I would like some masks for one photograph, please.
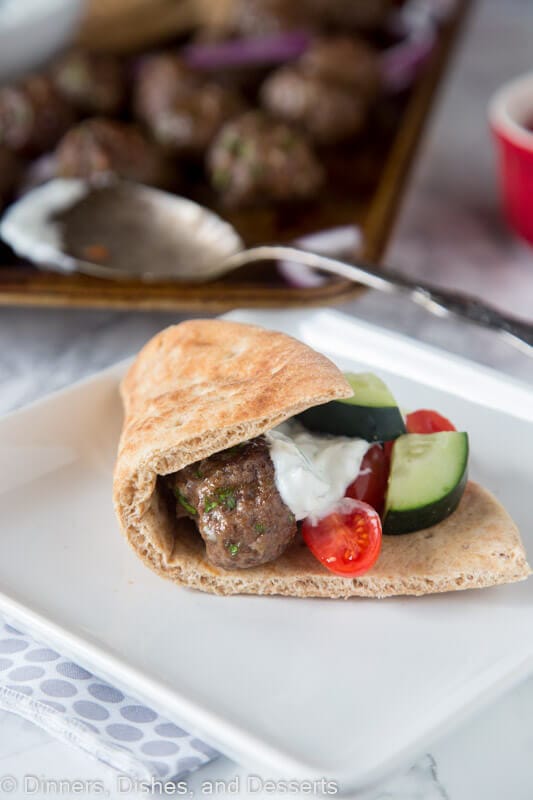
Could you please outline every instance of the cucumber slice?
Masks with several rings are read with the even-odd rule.
[[[313,431],[362,438],[368,441],[385,441],[393,439],[406,432],[403,418],[394,398],[383,381],[371,373],[358,374],[344,373],[354,391],[354,395],[344,400],[334,401],[308,409],[298,416],[304,426]]]
[[[445,519],[457,508],[466,486],[469,444],[467,434],[460,432],[442,432],[433,434],[407,434],[399,437],[394,445],[384,513],[383,532],[387,534],[403,534],[430,527]]]

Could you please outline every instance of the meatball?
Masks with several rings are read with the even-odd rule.
[[[384,27],[396,3],[396,0],[303,0],[310,18],[314,20],[316,26],[324,29],[348,31],[347,30],[366,32],[376,31]]]
[[[0,208],[1,210],[10,199],[13,191],[18,180],[21,166],[17,157],[8,149],[0,145]]]
[[[164,186],[171,182],[171,175],[167,164],[156,146],[149,142],[135,125],[126,124],[101,118],[93,118],[84,121],[70,130],[59,143],[56,154],[58,176],[67,177],[77,177],[90,179],[111,175],[156,186]]]
[[[51,75],[55,86],[62,97],[82,114],[96,114],[112,115],[121,111],[125,100],[126,84],[124,66],[120,59],[111,55],[74,51],[67,55],[52,68]]]
[[[213,186],[219,191],[224,202],[229,205],[240,205],[269,200],[283,202],[308,199],[315,195],[324,179],[324,171],[304,136],[284,123],[274,120],[258,110],[244,114],[226,124],[217,136],[208,152],[207,165]]]
[[[379,57],[374,48],[360,38],[341,36],[317,38],[310,48],[304,53],[299,62],[302,71],[306,74],[333,83],[339,84],[355,90],[370,98],[375,97],[381,86],[381,70]]]
[[[176,498],[177,516],[188,516],[196,522],[199,532],[206,544],[206,558],[214,565],[227,569],[248,568],[269,562],[280,556],[292,541],[297,531],[295,517],[283,501],[275,485],[275,474],[265,437],[258,438],[216,454],[189,466],[169,477],[169,484]]]
[[[31,76],[19,84],[0,88],[0,144],[16,152],[31,156],[36,156],[54,147],[60,138],[73,122],[73,111],[59,94],[49,78],[42,76]]]
[[[205,80],[186,68],[177,56],[162,54],[147,59],[140,70],[137,82],[135,104],[137,114],[147,126],[156,142],[171,153],[197,155],[203,153],[223,124],[230,118],[242,110],[242,100],[234,90]]]
[[[270,112],[288,122],[300,125],[315,142],[325,145],[333,144],[349,138],[359,133],[366,123],[369,102],[377,93],[380,82],[379,62],[373,50],[363,42],[343,37],[318,40],[296,64],[281,67],[268,77],[261,88],[261,102]]]
[[[395,0],[236,0],[232,19],[233,26],[240,34],[251,36],[298,29],[310,29],[318,32],[325,31],[363,31],[368,32],[378,30],[384,26],[395,4]]]
[[[262,85],[261,100],[266,109],[287,122],[300,126],[312,140],[321,145],[329,145],[349,138],[361,131],[366,121],[367,105],[361,96],[342,85],[326,81],[312,75],[307,75],[297,67],[286,66],[278,70]]]
[[[205,151],[223,124],[229,119],[242,110],[242,105],[236,94],[231,90],[215,84],[206,84],[175,102],[173,106],[162,112],[154,119],[150,127],[152,134],[157,142],[168,151],[179,153],[200,154]]]
[[[133,103],[136,116],[147,125],[151,125],[152,121],[169,108],[184,95],[190,94],[198,85],[198,78],[184,63],[178,56],[171,53],[160,53],[144,57],[139,65],[135,82]]]
[[[257,36],[266,35],[278,32],[308,27],[310,22],[305,0],[255,0],[237,0],[234,5],[232,20],[235,29],[241,34],[247,36]]]

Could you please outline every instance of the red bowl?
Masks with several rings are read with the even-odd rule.
[[[489,106],[489,119],[498,150],[500,177],[504,208],[509,223],[517,234],[533,246],[533,74],[529,74],[511,82],[497,92]]]

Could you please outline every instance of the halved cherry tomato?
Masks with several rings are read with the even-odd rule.
[[[303,520],[302,533],[305,542],[313,554],[328,570],[343,576],[358,576],[368,571],[377,560],[381,548],[382,532],[380,517],[374,508],[363,502],[349,498],[345,498],[339,502],[339,508],[314,524],[308,519]]]
[[[383,449],[386,457],[388,461],[389,468],[390,470],[390,463],[392,455],[392,452],[395,440],[389,440],[383,443]]]
[[[381,514],[383,510],[390,466],[389,459],[380,444],[374,444],[367,451],[361,463],[359,475],[350,485],[346,491],[346,496],[369,504]]]
[[[452,423],[446,418],[434,410],[422,409],[408,414],[406,418],[406,427],[408,433],[427,434],[448,431],[455,431],[456,429]]]

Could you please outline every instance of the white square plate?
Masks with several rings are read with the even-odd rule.
[[[255,597],[215,597],[171,585],[143,567],[119,534],[111,505],[111,477],[121,420],[117,385],[125,365],[120,365],[8,417],[0,423],[0,608],[40,637],[155,707],[235,759],[302,779],[329,777],[345,787],[363,787],[384,776],[427,745],[428,739],[525,674],[532,667],[533,581],[496,588],[417,598],[337,601]],[[533,554],[531,526],[531,488],[533,484],[533,396],[529,389],[493,372],[336,313],[322,312],[236,312],[230,317],[287,331],[330,355],[342,368],[373,370],[382,375],[403,407],[434,407],[471,434],[471,474],[502,500],[520,526],[528,551]]]

